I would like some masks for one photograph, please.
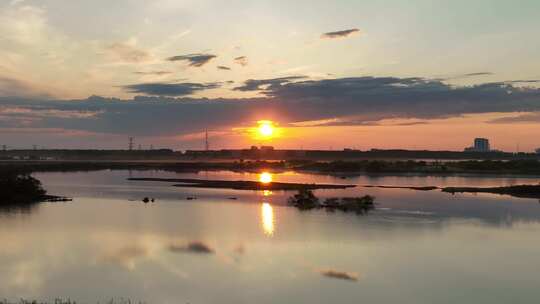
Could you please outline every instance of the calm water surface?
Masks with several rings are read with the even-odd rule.
[[[371,194],[377,196],[378,210],[364,216],[321,211],[301,212],[284,204],[291,193],[178,188],[167,183],[127,182],[126,177],[191,177],[214,179],[257,180],[259,175],[224,172],[185,174],[144,171],[102,171],[86,173],[36,173],[50,193],[75,197],[73,203],[47,203],[25,210],[0,210],[0,299],[34,298],[42,300],[64,297],[88,303],[123,297],[153,303],[508,303],[537,303],[540,281],[540,204],[537,200],[491,195],[449,195],[437,191],[421,192],[411,190],[362,188],[315,192],[321,197]],[[385,176],[342,179],[326,176],[286,172],[272,176],[275,181],[388,185],[489,186],[539,182],[534,178]],[[201,243],[209,252],[185,249],[189,243]],[[139,201],[145,196],[157,198],[155,204],[144,204]],[[349,280],[327,277],[326,272],[347,276]],[[186,200],[191,195],[198,200]]]

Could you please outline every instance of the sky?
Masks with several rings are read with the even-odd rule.
[[[131,136],[144,148],[203,149],[206,129],[209,133],[211,149],[241,148],[253,145],[272,145],[278,148],[296,149],[391,148],[445,150],[460,150],[471,145],[475,137],[489,137],[494,148],[509,151],[532,151],[540,145],[540,2],[533,0],[501,1],[496,0],[454,1],[418,0],[371,1],[353,0],[307,1],[114,0],[75,1],[71,0],[0,0],[0,143],[12,148],[88,148],[125,149]],[[271,120],[279,130],[276,136],[263,139],[253,136],[252,128],[261,120]]]

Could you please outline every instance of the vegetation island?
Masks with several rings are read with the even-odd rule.
[[[42,186],[41,182],[28,174],[19,172],[0,170],[0,208],[8,208],[8,209],[20,207],[24,208],[29,207],[40,202],[49,202],[70,201],[70,199],[56,196],[48,195],[46,190]]]

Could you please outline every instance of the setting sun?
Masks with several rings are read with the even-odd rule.
[[[272,182],[273,181],[273,177],[271,173],[266,172],[262,172],[259,177],[259,181],[264,184],[268,184]]]
[[[259,124],[258,131],[259,135],[266,138],[271,137],[274,135],[275,129],[274,125],[272,121],[259,121],[258,124]]]

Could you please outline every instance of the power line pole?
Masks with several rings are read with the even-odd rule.
[[[134,139],[133,137],[129,137],[129,141],[128,148],[129,151],[132,151],[134,146]]]
[[[208,129],[206,129],[205,132],[205,151],[209,151],[209,140]]]

